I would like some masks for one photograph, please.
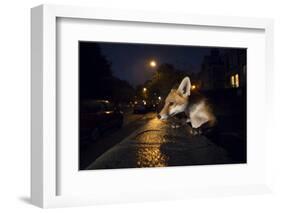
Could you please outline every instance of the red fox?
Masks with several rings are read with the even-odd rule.
[[[187,123],[191,123],[191,127],[195,130],[198,129],[204,125],[206,127],[210,127],[214,126],[216,122],[216,118],[213,112],[212,108],[210,104],[205,97],[201,95],[197,92],[191,92],[191,83],[189,77],[185,77],[182,81],[178,88],[179,89],[172,89],[166,98],[165,103],[163,108],[160,112],[157,117],[162,120],[167,120],[165,119],[171,118],[180,113],[184,112],[187,118],[185,122]],[[197,131],[194,131],[194,135],[198,133]]]

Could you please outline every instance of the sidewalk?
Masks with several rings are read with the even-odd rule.
[[[188,133],[188,129],[182,129],[183,127],[179,129],[171,129],[167,124],[162,122],[155,118],[151,120],[145,125],[141,127],[121,142],[106,152],[88,167],[88,169],[104,169],[125,168],[148,167],[158,167],[175,166],[194,165],[221,164],[232,163],[226,151],[222,148],[213,143],[204,136],[193,136]]]

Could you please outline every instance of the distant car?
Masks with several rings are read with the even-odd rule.
[[[136,104],[134,105],[134,109],[133,110],[135,114],[142,113],[146,113],[148,111],[147,106],[142,103],[138,104]]]
[[[91,141],[95,141],[103,134],[112,129],[121,128],[123,124],[123,113],[119,109],[119,108],[114,106],[111,102],[104,100],[89,100],[87,101],[83,101],[80,105],[80,139],[82,142],[88,139],[91,139]]]
[[[157,104],[148,104],[147,106],[147,110],[150,111],[156,111],[158,106]]]
[[[156,111],[157,106],[156,104],[152,104],[145,102],[141,102],[139,103],[134,105],[134,106],[133,110],[135,114],[140,114],[149,112]]]

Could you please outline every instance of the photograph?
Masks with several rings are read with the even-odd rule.
[[[78,125],[78,133],[79,159],[78,166],[79,170],[89,170],[135,168],[213,165],[230,164],[247,164],[247,48],[227,47],[194,46],[171,44],[121,43],[116,42],[78,41],[79,100]]]

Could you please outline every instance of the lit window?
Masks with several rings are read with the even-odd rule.
[[[236,75],[232,75],[230,79],[231,83],[231,87],[236,88],[238,88],[240,84],[239,79],[239,74],[234,74]]]
[[[237,89],[239,86],[239,75],[237,73],[235,76],[235,85]]]
[[[231,85],[233,88],[235,84],[235,80],[234,76],[231,76]]]

